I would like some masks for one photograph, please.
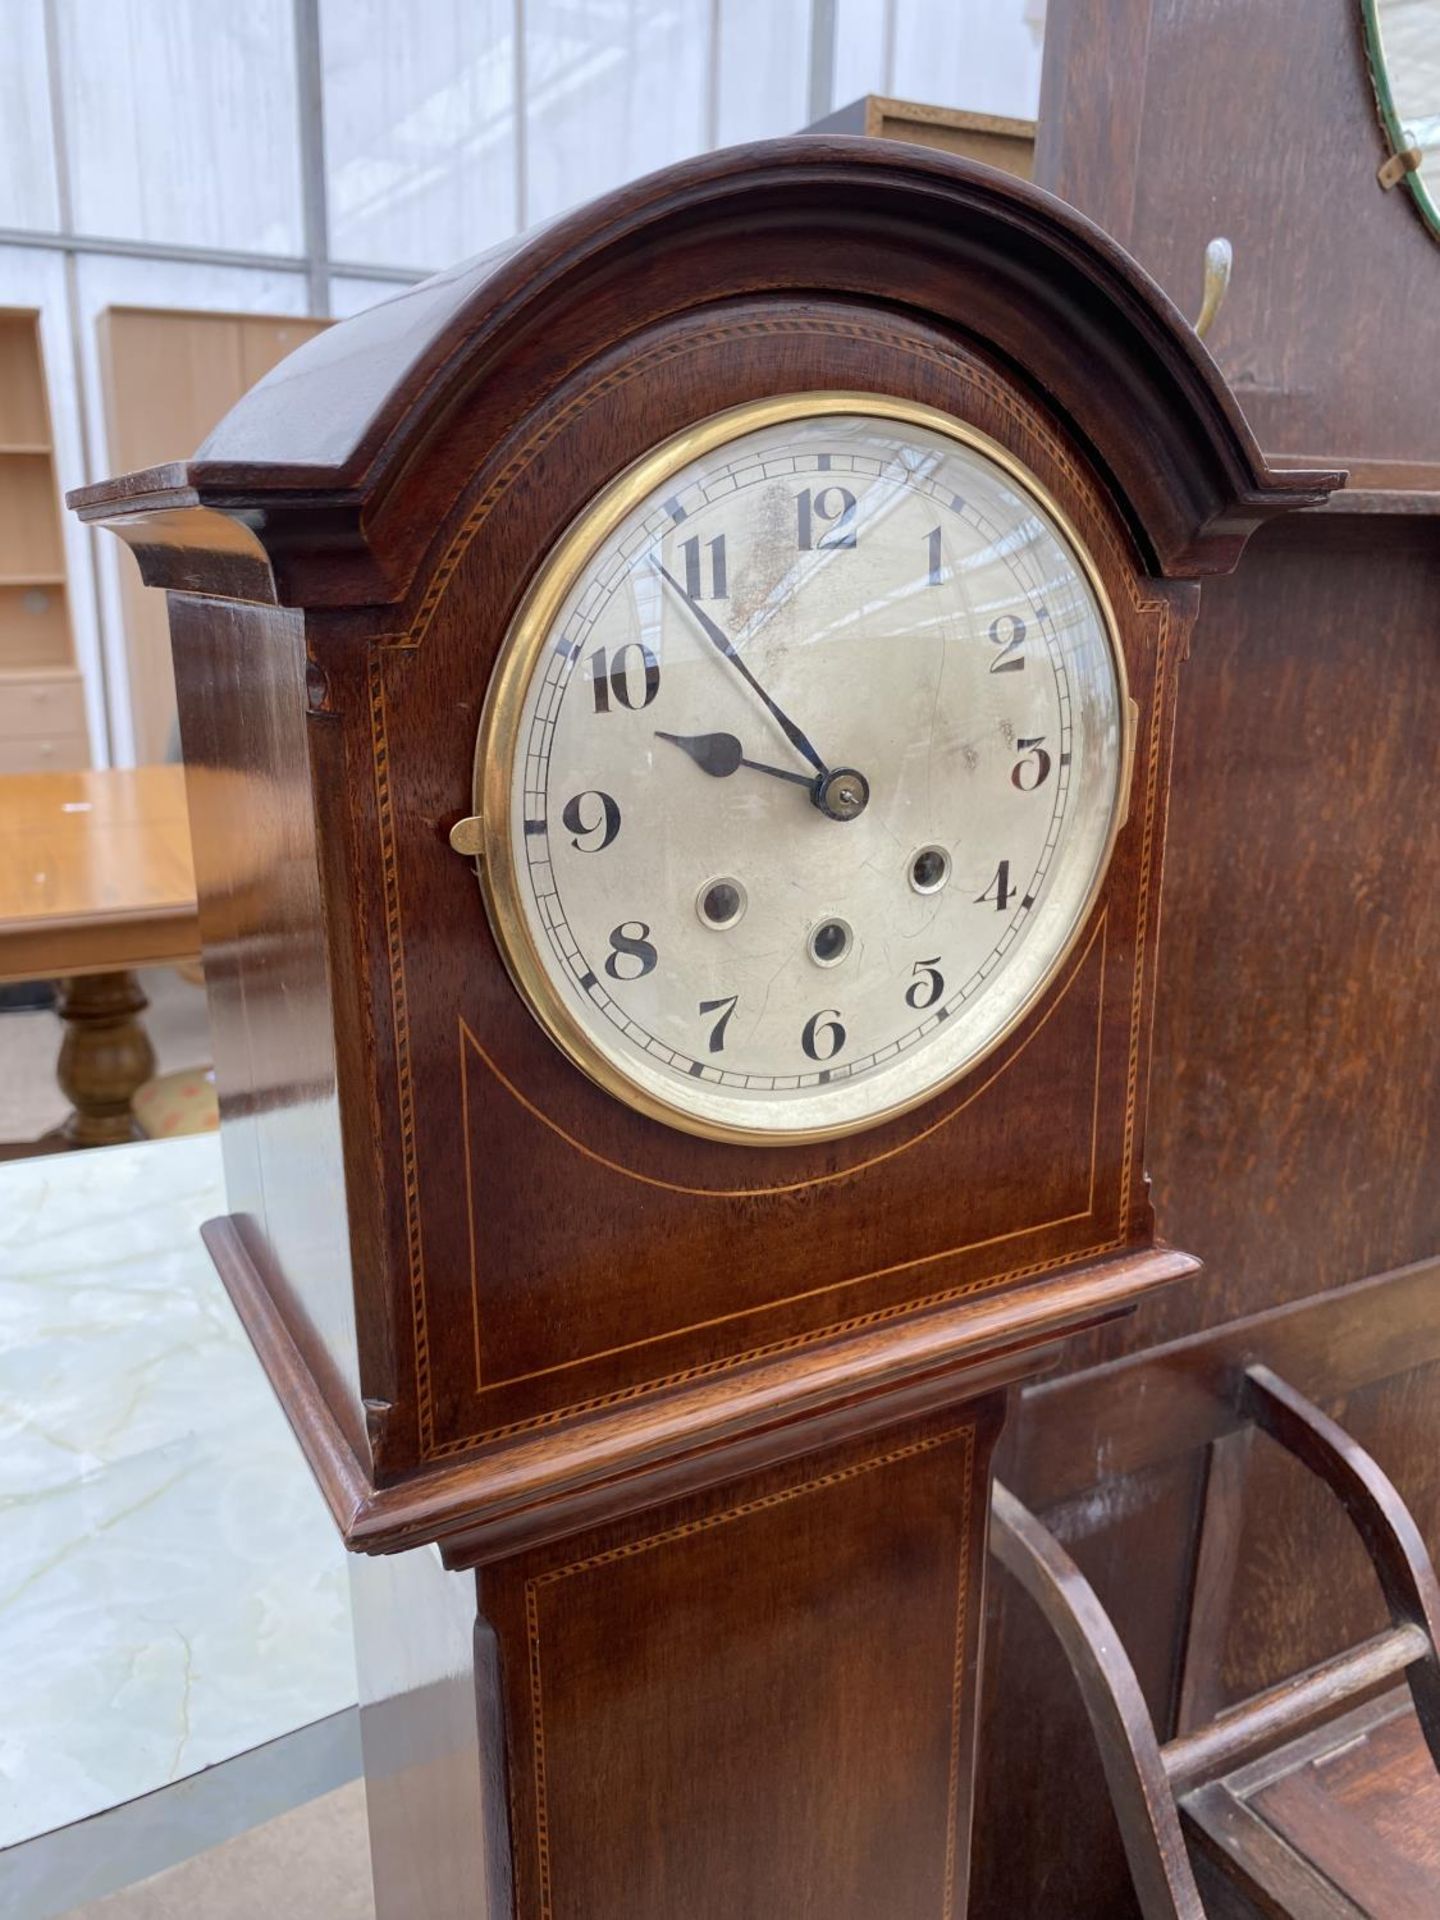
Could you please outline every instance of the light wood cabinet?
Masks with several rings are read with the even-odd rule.
[[[102,312],[97,323],[109,461],[117,469],[135,469],[190,457],[214,427],[252,385],[293,350],[330,323],[305,317],[114,307]],[[172,751],[175,725],[175,695],[163,593],[144,586],[133,563],[125,560],[121,572],[126,665],[137,758],[143,763],[163,760]]]
[[[50,448],[50,428],[38,331],[38,311],[0,309],[0,445],[9,451],[48,452]]]
[[[84,768],[90,761],[82,688],[75,660],[66,589],[66,574],[38,312],[0,309],[0,771]]]
[[[923,146],[977,160],[1024,179],[1032,178],[1036,130],[1034,121],[931,105],[867,94],[811,124],[805,131],[816,133],[841,133],[885,138]]]

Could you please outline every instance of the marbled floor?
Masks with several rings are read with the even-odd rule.
[[[201,1221],[224,1210],[218,1142],[215,1135],[0,1164],[0,1733],[0,1848],[115,1806],[354,1704],[356,1690],[345,1561],[327,1513],[197,1236]]]

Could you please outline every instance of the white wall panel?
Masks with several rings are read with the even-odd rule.
[[[383,0],[322,0],[320,12],[324,89],[326,162],[332,257],[345,262],[441,268],[505,238],[515,229],[516,211],[514,0]]]
[[[293,12],[288,0],[56,0],[75,227],[80,233],[270,253],[300,253],[303,241],[299,171]]]
[[[797,131],[808,122],[810,0],[719,0],[719,55],[716,79],[717,109],[716,145],[724,146]]]
[[[367,267],[443,268],[599,192],[697,150],[794,131],[809,119],[812,0],[319,0],[330,257],[359,269],[331,279],[335,314],[357,312],[394,292]],[[75,233],[214,250],[300,256],[304,245],[293,0],[52,0]],[[94,318],[110,303],[303,313],[307,301],[303,274],[81,253],[70,272],[59,252],[0,248],[0,302],[41,308],[62,484],[72,486],[107,473]],[[832,104],[884,91],[936,104],[1032,117],[1037,107],[1044,0],[836,0]],[[0,226],[54,229],[61,224],[43,0],[0,0]],[[119,566],[131,563],[112,538],[95,539],[67,516],[65,533],[77,643],[97,756],[104,751],[106,677],[114,758],[131,756],[118,597]]]
[[[54,229],[59,223],[53,151],[43,9],[38,0],[0,0],[0,226]]]
[[[1032,119],[1038,109],[1044,7],[1033,0],[895,0],[893,94],[926,103]]]
[[[372,279],[349,275],[337,275],[332,278],[330,308],[332,317],[342,319],[365,310],[404,291],[404,286],[392,280]]]
[[[706,65],[709,41],[708,0],[526,0],[525,83],[526,99],[524,220],[527,225],[706,146]]]
[[[886,94],[886,52],[888,41],[887,0],[837,0],[833,74],[832,105],[839,108],[866,94]]]

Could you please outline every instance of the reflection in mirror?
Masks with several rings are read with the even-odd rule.
[[[1393,155],[1381,170],[1382,185],[1406,185],[1433,234],[1440,238],[1440,97],[1440,0],[1362,0],[1372,75],[1381,116]]]

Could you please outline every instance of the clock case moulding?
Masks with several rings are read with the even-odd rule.
[[[232,1208],[206,1238],[351,1548],[384,1552],[435,1539],[454,1565],[497,1557],[957,1403],[1035,1369],[1047,1347],[1197,1268],[1191,1257],[1156,1246],[1142,1167],[1172,701],[1203,575],[1230,570],[1257,524],[1322,499],[1343,475],[1269,469],[1194,331],[1143,271],[1085,218],[1028,184],[954,157],[867,140],[809,136],[713,154],[645,179],[340,324],[303,346],[249,393],[192,459],[77,491],[71,504],[130,544],[147,582],[169,590]],[[535,567],[595,492],[666,436],[743,401],[818,388],[900,393],[979,426],[1038,475],[1082,534],[1115,606],[1138,715],[1129,813],[1097,904],[1065,966],[999,1052],[926,1106],[876,1130],[808,1147],[755,1148],[700,1141],[631,1112],[583,1079],[543,1036],[506,978],[471,872],[446,841],[470,800],[474,735],[494,656]]]

